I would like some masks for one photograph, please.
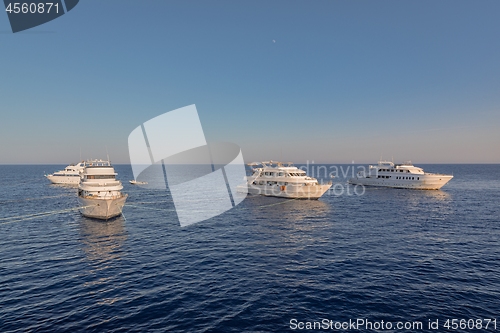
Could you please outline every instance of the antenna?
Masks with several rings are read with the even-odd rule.
[[[107,145],[105,146],[106,150],[107,158],[108,162],[110,162],[109,155],[107,147]]]

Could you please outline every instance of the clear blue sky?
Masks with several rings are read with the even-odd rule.
[[[129,163],[127,139],[130,132],[144,121],[168,111],[191,104],[196,104],[207,140],[234,142],[241,146],[246,162],[278,158],[303,164],[307,159],[325,163],[376,162],[381,156],[397,162],[410,159],[416,163],[500,163],[500,1],[242,1],[82,0],[72,11],[56,20],[24,32],[12,34],[6,14],[0,13],[0,163],[70,163],[82,158],[106,157],[106,145],[113,163]]]

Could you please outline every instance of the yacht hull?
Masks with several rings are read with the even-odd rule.
[[[119,197],[111,199],[100,198],[96,199],[92,198],[84,198],[80,196],[78,197],[78,201],[81,207],[79,210],[81,214],[87,217],[106,220],[113,218],[122,214],[122,210],[128,195],[123,195]]]
[[[438,190],[451,180],[454,177],[450,175],[419,175],[420,180],[413,180],[389,179],[366,177],[351,178],[349,181],[350,184],[357,185],[369,186],[386,187],[407,189],[428,190]]]
[[[288,186],[279,186],[257,185],[250,185],[237,188],[239,192],[246,192],[252,195],[259,195],[277,197],[295,199],[303,199],[316,200],[320,198],[333,184],[328,184],[324,185],[298,186],[286,185]]]
[[[47,175],[46,178],[53,184],[61,184],[74,185],[78,185],[80,181],[80,177],[78,176],[59,176]]]

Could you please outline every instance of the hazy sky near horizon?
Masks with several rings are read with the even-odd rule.
[[[416,163],[500,163],[500,2],[495,0],[468,1],[166,1],[82,0],[72,11],[53,21],[20,33],[11,33],[6,13],[0,13],[0,116],[0,163],[71,163],[83,158],[106,158],[106,147],[113,163],[129,163],[127,139],[133,129],[153,117],[187,105],[196,104],[207,141],[229,141],[239,145],[247,162],[280,158],[298,163],[313,160],[317,163],[374,163],[381,157],[399,162],[409,159]]]

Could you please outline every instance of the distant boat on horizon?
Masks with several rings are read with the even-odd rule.
[[[149,183],[144,181],[131,180],[128,182],[133,185],[146,185]]]
[[[45,175],[46,178],[54,184],[61,184],[78,185],[80,182],[81,176],[85,168],[85,161],[80,162],[75,164],[71,164],[66,167],[62,170],[55,172],[52,174]]]
[[[436,173],[426,173],[422,168],[416,167],[409,161],[399,164],[395,164],[389,161],[379,161],[377,165],[369,165],[369,171],[359,171],[354,178],[349,179],[349,183],[354,185],[375,186],[409,189],[428,190],[438,190],[452,179],[453,175],[440,174]]]

